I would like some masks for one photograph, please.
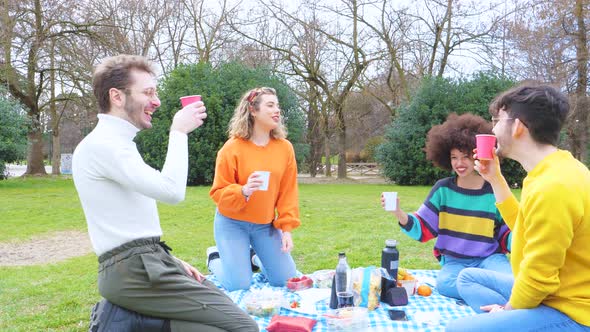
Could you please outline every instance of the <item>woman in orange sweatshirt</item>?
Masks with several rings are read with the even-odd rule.
[[[208,258],[207,264],[209,269],[227,290],[249,289],[251,282],[252,274],[250,247],[254,250],[261,264],[262,271],[272,286],[284,286],[288,278],[295,276],[296,270],[294,261],[290,254],[293,247],[291,232],[300,225],[298,202],[297,167],[293,145],[287,140],[275,89],[263,87],[251,90],[244,94],[230,121],[228,132],[230,137],[218,153],[214,180],[210,193],[217,206],[214,223],[214,235],[217,247],[212,247],[207,250]],[[265,172],[269,181],[265,182]]]

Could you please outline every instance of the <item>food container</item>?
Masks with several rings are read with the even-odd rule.
[[[416,294],[417,282],[416,278],[411,280],[399,280],[397,283],[398,287],[404,287],[408,296],[411,296]]]
[[[281,306],[286,302],[281,291],[277,291],[270,289],[265,288],[261,289],[256,289],[252,290],[245,296],[243,301],[246,311],[251,315],[263,317],[271,317],[274,315],[279,314]]]
[[[288,279],[286,285],[288,290],[291,291],[298,291],[310,288],[314,287],[313,286],[313,280],[310,278],[306,276],[302,276],[301,278],[297,277],[292,278]]]
[[[320,288],[331,288],[334,275],[335,275],[335,270],[318,270],[311,275],[311,277],[314,281],[315,287]]]
[[[355,332],[367,330],[369,322],[368,317],[368,309],[363,307],[347,307],[330,311],[324,315],[329,332]]]

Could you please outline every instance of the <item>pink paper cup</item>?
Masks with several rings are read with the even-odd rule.
[[[477,155],[478,159],[490,160],[493,159],[493,149],[495,148],[496,138],[494,135],[480,134],[476,136],[476,141]]]
[[[185,107],[190,104],[199,101],[201,101],[201,96],[199,95],[190,95],[192,96],[188,96],[180,97],[180,100],[182,107]]]

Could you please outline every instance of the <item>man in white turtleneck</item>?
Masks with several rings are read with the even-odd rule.
[[[76,148],[73,158],[73,177],[87,221],[90,238],[94,249],[99,258],[99,292],[107,301],[102,301],[95,309],[98,322],[91,322],[97,332],[124,329],[146,330],[160,324],[155,330],[188,331],[259,331],[256,323],[221,291],[192,266],[168,253],[170,248],[159,240],[162,235],[156,201],[173,204],[184,201],[188,168],[188,149],[187,134],[202,125],[206,115],[205,105],[199,101],[186,106],[175,114],[171,124],[166,161],[161,171],[153,169],[143,161],[133,140],[138,131],[151,128],[152,115],[160,105],[156,89],[157,84],[152,64],[143,56],[120,55],[106,59],[96,67],[93,77],[93,90],[99,106],[98,125]],[[126,321],[113,317],[128,310],[144,315]]]

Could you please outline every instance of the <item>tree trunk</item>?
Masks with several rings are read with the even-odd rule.
[[[331,158],[330,143],[328,138],[326,137],[324,140],[324,153],[326,161],[325,164],[325,175],[326,177],[330,177],[332,176],[331,167]]]
[[[55,175],[59,175],[62,173],[60,172],[61,166],[61,150],[60,135],[59,128],[55,127],[52,132],[52,161],[51,166],[52,164],[52,174]]]
[[[576,152],[575,157],[584,163],[587,159],[588,129],[588,102],[586,93],[588,85],[588,56],[587,31],[584,20],[584,0],[576,0],[575,5],[574,14],[576,18],[578,29],[576,39],[576,61],[577,69],[576,94],[576,104],[573,125],[578,138],[575,142],[577,146],[575,148]]]
[[[51,163],[52,167],[52,175],[59,175],[61,166],[61,155],[60,132],[59,128],[60,116],[58,115],[56,102],[55,99],[55,71],[51,71],[50,76],[50,91],[51,97],[50,106],[51,122],[52,136],[51,134],[52,142],[52,159]],[[55,68],[55,40],[53,39],[51,43],[51,50],[50,54],[51,68]]]
[[[346,135],[345,131],[340,131],[339,134],[339,145],[338,143],[339,150],[338,171],[338,177],[339,179],[343,179],[347,177],[346,158]]]
[[[342,179],[346,178],[347,174],[346,163],[346,126],[344,118],[344,106],[341,102],[336,108],[336,112],[338,120],[338,150],[339,154],[338,167],[338,178]]]
[[[331,150],[330,143],[331,145],[330,138],[330,129],[329,118],[326,114],[322,118],[323,126],[322,133],[324,145],[325,167],[325,177],[332,177],[331,164]]]
[[[310,144],[310,151],[308,164],[311,177],[316,177],[318,168],[321,164],[322,150],[322,137],[320,127],[321,126],[320,121],[317,110],[310,109],[308,115],[309,115],[308,122],[308,141]]]
[[[27,71],[27,75],[26,79],[27,85],[27,94],[30,99],[30,103],[23,103],[30,108],[28,113],[31,120],[31,124],[28,134],[27,169],[24,175],[46,175],[44,164],[43,141],[43,134],[41,122],[41,111],[38,106],[37,93],[37,87],[35,79],[36,59],[37,55],[42,43],[43,34],[42,21],[42,8],[40,0],[35,0],[34,4],[35,26],[36,32],[32,47],[28,52]],[[43,77],[41,74],[40,81],[43,81]]]
[[[25,175],[46,175],[44,164],[43,141],[42,132],[41,128],[39,124],[33,125],[27,136],[28,136],[27,166],[26,170]]]

